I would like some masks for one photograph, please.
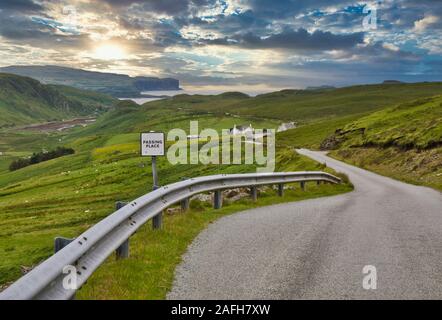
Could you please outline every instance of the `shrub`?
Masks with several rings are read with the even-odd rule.
[[[43,152],[35,153],[29,158],[22,158],[15,160],[10,164],[9,169],[10,171],[14,171],[28,166],[34,164],[46,161],[66,155],[73,154],[76,152],[71,148],[57,147],[57,149],[47,152]]]

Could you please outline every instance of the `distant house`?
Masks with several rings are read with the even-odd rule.
[[[230,136],[231,135],[240,135],[245,136],[245,137],[247,141],[254,141],[255,139],[259,139],[264,137],[270,135],[270,132],[266,129],[261,129],[258,134],[254,128],[253,128],[251,124],[247,126],[245,125],[234,125],[234,127],[229,129]]]
[[[283,123],[278,127],[277,132],[281,132],[292,129],[296,128],[296,126],[295,122],[289,122],[287,123]]]
[[[253,135],[254,131],[254,129],[251,124],[249,126],[241,125],[234,125],[234,127],[229,129],[229,133],[232,135],[247,135],[245,136]]]

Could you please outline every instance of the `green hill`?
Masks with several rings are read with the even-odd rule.
[[[119,100],[109,95],[97,92],[86,90],[84,90],[72,87],[60,85],[48,85],[55,89],[71,100],[78,102],[86,106],[92,107],[99,110],[106,110],[113,106],[117,104]]]
[[[345,125],[323,141],[322,148],[335,149],[332,154],[340,159],[377,172],[416,184],[428,185],[442,190],[442,95],[434,97],[407,102],[374,113]]]
[[[60,236],[73,237],[114,211],[115,201],[133,199],[149,191],[152,181],[150,158],[141,158],[139,152],[139,132],[154,130],[167,132],[173,128],[181,128],[188,132],[190,120],[199,120],[200,128],[212,128],[216,129],[229,128],[238,123],[250,123],[258,127],[274,127],[278,122],[213,114],[204,112],[163,107],[159,104],[152,103],[141,107],[130,101],[121,101],[116,108],[100,116],[95,123],[83,128],[77,128],[48,134],[23,132],[18,129],[0,130],[0,233],[0,285],[20,277],[20,266],[32,266],[53,253],[53,237]],[[250,200],[244,199],[239,207],[226,205],[222,214],[210,211],[209,205],[195,201],[191,204],[197,209],[187,215],[165,215],[165,226],[182,229],[168,240],[181,245],[165,248],[171,255],[167,259],[156,251],[158,260],[152,260],[152,255],[146,255],[150,262],[143,261],[142,266],[153,270],[151,277],[155,284],[149,290],[158,288],[158,281],[164,282],[159,291],[155,291],[154,297],[163,297],[172,280],[173,269],[187,245],[208,223],[223,214],[254,205]],[[221,173],[233,173],[254,172],[257,165],[214,165],[170,164],[166,157],[158,157],[158,166],[161,185],[179,181],[184,177],[193,177]],[[351,189],[349,185],[319,185],[309,182],[306,193],[299,188],[287,191],[287,196],[279,200],[271,188],[266,196],[262,193],[260,198],[268,203],[285,200],[297,200],[345,192]],[[74,154],[38,163],[12,172],[7,169],[13,159],[28,156],[43,149],[54,150],[59,146],[74,148]],[[278,149],[276,170],[329,170],[319,163],[294,153],[288,149]],[[156,250],[156,241],[160,241],[163,233],[152,233],[154,240],[148,247]],[[166,268],[156,268],[158,261],[168,264]],[[151,231],[147,225],[142,233]],[[84,294],[95,295],[83,289]],[[133,248],[140,246],[133,241]],[[175,217],[184,217],[181,221]]]
[[[179,90],[179,81],[171,78],[166,78],[162,79],[153,77],[132,77],[122,74],[95,72],[79,69],[50,65],[43,66],[11,66],[0,68],[0,72],[5,72],[22,76],[30,77],[38,80],[46,84],[64,85],[81,89],[104,93],[117,97],[138,97],[142,91],[157,90]]]
[[[281,146],[330,149],[338,148],[333,154],[341,159],[363,167],[410,182],[427,185],[442,189],[441,156],[441,102],[442,82],[409,83],[388,83],[373,85],[363,85],[334,89],[330,88],[314,90],[285,90],[252,97],[232,93],[214,96],[182,95],[166,100],[149,103],[148,106],[189,110],[195,112],[246,117],[271,120],[277,122],[292,120],[298,124],[297,128],[277,134],[277,144]]]
[[[10,74],[0,73],[0,127],[9,127],[31,123],[65,119],[80,116],[90,115],[101,109],[111,106],[114,102],[112,98],[86,91],[64,87],[44,85],[33,79]]]
[[[250,97],[241,93],[230,92],[217,95],[178,95],[172,98],[148,103],[144,106],[151,108],[165,108],[173,110],[188,110],[195,113],[239,116],[258,119],[271,119],[276,123],[288,121],[295,121],[298,127],[278,134],[276,143],[294,147],[307,147],[319,149],[321,142],[336,130],[353,121],[371,113],[396,104],[436,95],[442,93],[442,82],[430,82],[428,83],[392,83],[369,85],[361,85],[342,88],[328,88],[313,90],[286,90]]]
[[[230,95],[227,100],[222,95],[214,96],[182,95],[176,96],[172,99],[163,101],[164,104],[219,113],[227,112],[238,115],[254,116],[264,118],[296,121],[300,124],[321,120],[332,119],[357,114],[362,114],[378,110],[395,104],[442,93],[442,82],[432,82],[428,83],[412,83],[361,85],[335,89],[305,90],[285,90],[251,97],[235,95]]]
[[[428,149],[442,145],[442,96],[436,96],[400,104],[396,106],[379,111],[357,120],[346,125],[323,143],[326,145],[328,141],[335,144],[328,147],[344,147],[348,148],[359,147],[396,147],[403,150],[414,149]]]
[[[151,184],[150,160],[139,156],[139,132],[154,130],[167,132],[173,128],[182,128],[187,132],[190,121],[199,120],[200,130],[206,128],[220,129],[249,123],[258,128],[275,128],[283,121],[294,120],[300,127],[277,135],[277,143],[291,147],[313,146],[317,148],[328,137],[337,141],[333,156],[366,168],[401,179],[442,189],[441,130],[441,97],[431,97],[442,92],[442,83],[420,83],[416,84],[386,84],[322,90],[286,90],[252,98],[240,93],[228,93],[213,96],[187,95],[152,102],[139,106],[130,101],[119,101],[117,107],[101,115],[94,124],[85,127],[47,134],[23,132],[18,129],[0,130],[0,215],[0,284],[20,277],[20,266],[32,266],[51,254],[54,236],[73,237],[113,211],[115,201],[132,199],[148,191]],[[195,210],[186,215],[165,215],[166,232],[152,232],[147,225],[137,236],[148,240],[148,244],[133,241],[133,250],[146,249],[148,253],[138,254],[142,263],[126,264],[127,269],[112,265],[111,259],[80,293],[80,297],[95,297],[109,294],[115,298],[115,288],[108,285],[111,278],[128,270],[141,268],[150,274],[142,279],[127,277],[126,281],[138,284],[151,281],[147,288],[158,288],[151,296],[161,298],[171,284],[174,264],[178,263],[187,245],[201,229],[214,219],[208,206],[194,201]],[[198,165],[171,165],[165,157],[159,157],[160,184],[172,183],[182,178],[219,173],[237,173],[254,171],[254,166]],[[75,154],[43,162],[12,172],[7,169],[11,161],[45,149],[53,151],[58,145],[75,149]],[[277,149],[277,170],[323,170],[324,166],[294,153],[292,148]],[[102,102],[97,96],[86,96],[72,88],[44,86],[72,103],[95,103],[94,109]],[[338,186],[309,184],[306,194],[298,189],[290,191],[296,199],[348,191],[348,186]],[[46,99],[28,93],[22,102],[31,99],[36,105],[48,108]],[[263,195],[264,203],[274,203],[271,189],[267,195]],[[244,208],[254,205],[245,199],[241,204]],[[234,204],[225,208],[229,212],[239,208]],[[145,294],[147,289],[139,285],[140,292]],[[165,260],[163,252],[171,253]],[[165,261],[175,261],[164,266]],[[54,113],[61,112],[54,106]]]

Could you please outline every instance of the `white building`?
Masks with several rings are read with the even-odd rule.
[[[238,126],[234,125],[234,127],[229,129],[231,135],[245,135],[246,137],[251,136],[253,137],[254,129],[251,124],[248,126],[240,125]]]
[[[286,123],[283,123],[278,127],[277,132],[281,132],[296,128],[296,126],[295,122],[290,122]]]

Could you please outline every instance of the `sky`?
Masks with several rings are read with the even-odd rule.
[[[309,86],[329,85],[338,86],[380,82],[391,79],[409,82],[442,80],[442,0],[393,0],[376,1],[312,0],[71,0],[47,1],[43,0],[0,0],[0,65],[58,65],[96,71],[121,73],[133,75],[179,78],[182,86],[303,88]]]

